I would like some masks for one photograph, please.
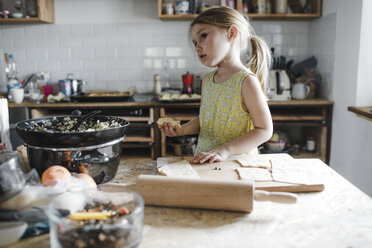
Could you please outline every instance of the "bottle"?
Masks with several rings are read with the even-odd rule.
[[[170,77],[168,69],[168,60],[166,59],[164,59],[162,63],[162,69],[160,77],[161,85],[161,87],[163,91],[170,88]]]
[[[17,88],[21,86],[19,81],[18,78],[18,70],[16,62],[14,57],[13,54],[9,54],[7,61],[6,71],[7,83],[7,89],[9,94],[10,89],[13,88]]]
[[[161,89],[160,76],[159,74],[155,74],[154,77],[154,93],[158,95],[161,93]]]
[[[306,146],[307,150],[311,152],[315,151],[315,137],[311,136],[308,136],[307,139]]]

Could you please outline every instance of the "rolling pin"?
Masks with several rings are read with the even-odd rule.
[[[253,200],[260,201],[270,201],[279,203],[292,204],[297,202],[297,194],[278,192],[254,191],[254,181],[226,180],[207,179],[179,178],[150,175],[140,175],[137,180],[136,184],[125,186],[126,189],[135,191],[142,195],[146,205],[150,205],[171,207],[194,208],[220,210],[251,212],[253,209]],[[103,184],[101,189],[109,191],[116,187],[121,187],[116,184]]]

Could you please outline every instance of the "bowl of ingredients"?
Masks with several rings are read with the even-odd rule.
[[[17,152],[5,152],[0,154],[0,202],[6,201],[11,198],[17,194],[23,189],[25,185],[25,181],[23,172],[20,165],[19,158]]]
[[[0,247],[6,246],[12,244],[16,242],[21,238],[25,231],[27,227],[27,223],[25,222],[11,221],[8,221],[4,222],[0,222]]]
[[[287,137],[285,133],[278,131],[274,131],[274,132],[271,138],[265,144],[268,151],[279,152],[284,150],[285,149]]]
[[[54,199],[49,206],[47,211],[50,222],[51,229],[50,236],[52,247],[68,248],[83,247],[94,247],[98,248],[117,247],[137,247],[141,241],[144,209],[144,201],[142,197],[135,192],[127,190],[119,192],[106,192],[94,190],[86,191],[76,192],[69,196],[64,194]],[[72,198],[75,204],[70,204]]]

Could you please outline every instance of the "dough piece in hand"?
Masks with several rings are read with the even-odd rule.
[[[250,156],[248,157],[238,158],[237,161],[241,166],[246,167],[264,168],[268,169],[271,168],[271,164],[269,159],[267,157],[257,156]]]
[[[174,163],[165,165],[158,168],[158,172],[163,175],[170,177],[179,177],[196,178],[200,178],[199,174],[194,170],[189,162],[185,160],[181,160],[181,161]]]
[[[157,122],[158,125],[162,126],[164,122],[170,122],[172,125],[172,127],[177,127],[175,126],[181,127],[180,121],[177,121],[171,118],[159,118]]]
[[[239,176],[240,179],[244,180],[263,181],[272,181],[271,175],[269,171],[265,169],[261,168],[236,168],[235,170],[238,172]]]

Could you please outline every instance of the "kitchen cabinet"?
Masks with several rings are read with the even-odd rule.
[[[274,125],[274,130],[283,131],[288,134],[291,143],[298,143],[301,148],[298,155],[290,154],[297,158],[318,158],[329,164],[332,117],[333,102],[325,100],[303,100],[281,101],[268,101]],[[190,120],[198,115],[199,107],[199,103],[184,103],[180,104],[171,104],[160,106],[160,117],[170,117],[176,120],[183,122]],[[174,156],[171,145],[166,145],[171,143],[170,138],[161,135],[161,156]],[[311,152],[305,150],[306,144],[306,138],[310,136],[314,137],[316,142],[315,151]],[[263,149],[262,152],[269,153]]]
[[[304,13],[286,13],[282,14],[276,13],[272,13],[275,12],[261,14],[259,13],[252,13],[246,14],[250,19],[257,20],[309,20],[321,17],[321,12],[322,0],[307,0],[306,3],[309,9]],[[165,14],[162,7],[165,0],[158,0],[158,17],[162,20],[172,21],[179,20],[191,20],[198,16],[197,14],[177,14],[169,15]],[[236,5],[235,3],[236,8],[239,12],[243,13],[243,0],[236,0]],[[289,6],[295,6],[300,1],[294,0],[288,0],[288,8],[286,9],[291,9]],[[271,0],[271,5],[273,10],[275,5],[278,0]],[[220,5],[220,1],[216,0],[216,5]]]
[[[36,4],[36,9],[37,15],[36,17],[24,18],[14,18],[10,17],[5,19],[6,18],[0,18],[0,24],[18,24],[39,23],[54,23],[55,21],[54,6],[54,0],[35,0]],[[24,13],[27,10],[23,10]]]

